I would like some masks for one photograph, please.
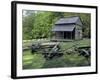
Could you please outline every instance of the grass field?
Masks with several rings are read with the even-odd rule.
[[[83,56],[79,56],[78,53],[73,53],[72,51],[72,54],[68,55],[70,54],[64,54],[63,56],[59,57],[54,57],[54,58],[50,60],[46,60],[43,56],[43,55],[38,52],[34,54],[31,54],[31,51],[29,50],[25,51],[23,53],[23,61],[22,59],[23,63],[23,69],[34,69],[45,68],[49,68],[64,67],[71,67],[86,66],[90,66],[90,57],[88,60]],[[70,48],[73,49],[71,48],[73,45],[80,46],[90,46],[91,42],[90,44],[90,39],[84,39],[79,41],[65,42],[61,42],[60,44],[62,49],[66,49]]]

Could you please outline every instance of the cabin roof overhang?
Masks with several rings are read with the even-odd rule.
[[[53,26],[53,27],[52,31],[56,32],[57,31],[70,31],[70,32],[74,30],[75,26],[76,25],[57,25]]]
[[[82,26],[82,23],[80,17],[76,16],[74,16],[72,17],[62,18],[58,20],[55,24],[56,25],[69,24],[76,24]]]

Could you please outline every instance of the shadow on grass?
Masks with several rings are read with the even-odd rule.
[[[41,53],[37,53],[31,54],[31,53],[30,49],[29,51],[25,51],[23,54],[23,69],[34,69],[49,68],[54,68],[69,67],[79,67],[83,66],[81,67],[86,66],[90,66],[91,64],[91,58],[88,58],[88,60],[83,56],[79,56],[77,52],[75,53],[76,52],[71,52],[71,54],[67,55],[69,54],[64,54],[63,56],[59,57],[55,57],[52,59],[48,60],[47,61]],[[65,43],[64,45],[66,46]]]
[[[41,67],[44,68],[55,68],[68,67],[80,67],[83,66],[81,67],[86,66],[90,66],[90,61],[87,61],[86,58],[85,58],[82,56],[72,55],[74,56],[70,55],[64,56],[66,55],[63,56],[59,58],[55,58],[51,60],[46,60],[43,66]]]

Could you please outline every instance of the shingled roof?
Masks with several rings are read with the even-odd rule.
[[[76,24],[82,25],[82,24],[79,17],[78,16],[74,16],[72,17],[62,18],[58,20],[55,24],[57,25],[58,24],[73,24],[71,23]],[[78,22],[80,23],[77,23]]]
[[[82,26],[82,23],[79,17],[77,16],[73,16],[75,17],[62,18],[58,20],[55,24],[52,29],[52,31],[73,31],[75,27],[75,24],[77,24],[81,26]]]

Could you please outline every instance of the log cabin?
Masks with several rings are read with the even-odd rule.
[[[61,18],[55,22],[54,27],[53,25],[52,30],[53,34],[54,32],[53,39],[60,40],[66,40],[64,41],[69,40],[78,40],[82,39],[82,25],[83,27],[82,22],[79,16],[71,16],[73,17]]]

